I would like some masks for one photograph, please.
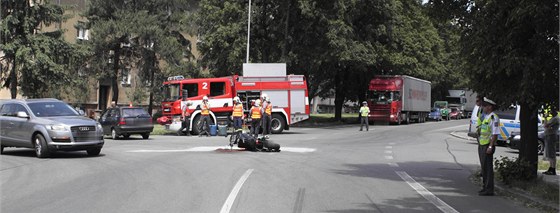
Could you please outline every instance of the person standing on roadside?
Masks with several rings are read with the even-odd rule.
[[[243,106],[239,98],[240,97],[235,96],[233,100],[234,104],[233,111],[232,115],[233,121],[234,132],[239,130],[242,129],[244,113],[243,108]]]
[[[363,129],[364,123],[366,127],[366,131],[369,131],[369,120],[368,118],[370,111],[366,101],[363,101],[362,104],[362,106],[359,111],[361,119],[360,131],[364,130]]]
[[[199,138],[200,137],[204,134],[207,136],[210,136],[210,127],[209,125],[211,121],[210,120],[210,107],[209,103],[208,98],[207,96],[203,96],[203,101],[201,105],[201,122]]]
[[[490,196],[494,195],[494,180],[493,159],[493,155],[495,151],[495,146],[497,138],[500,133],[499,127],[500,123],[499,117],[493,112],[496,105],[496,103],[488,98],[484,97],[482,104],[481,103],[484,113],[484,117],[481,122],[480,129],[478,152],[481,165],[481,171],[483,182],[483,188],[479,191],[479,195],[484,196]]]
[[[545,115],[545,120],[544,124],[545,130],[545,147],[544,158],[548,160],[550,165],[548,170],[542,173],[548,175],[556,175],[556,145],[558,137],[557,132],[560,124],[556,109],[552,108],[550,111],[550,115]],[[553,116],[549,119],[547,119],[546,116]]]
[[[188,110],[188,109],[191,104],[192,103],[188,102],[186,97],[183,97],[183,99],[181,103],[181,112],[182,110],[181,119],[181,128],[177,131],[177,135],[181,136],[182,134],[183,136],[183,130],[186,129],[186,135],[189,136],[190,136],[190,130],[189,132],[190,122],[190,114]]]
[[[268,137],[268,134],[270,134],[271,127],[271,116],[272,106],[270,103],[270,98],[264,94],[263,95],[263,100],[261,109],[262,119],[263,136]]]
[[[251,125],[251,133],[254,137],[258,137],[258,135],[260,130],[261,120],[262,115],[261,114],[260,100],[256,100],[253,107],[250,109]]]

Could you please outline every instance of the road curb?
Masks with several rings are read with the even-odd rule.
[[[454,131],[455,132],[451,132],[450,135],[455,137],[458,138],[465,140],[472,141],[476,141],[476,139],[466,136],[467,137],[458,134]]]

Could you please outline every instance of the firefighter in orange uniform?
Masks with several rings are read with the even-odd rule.
[[[254,105],[251,109],[250,112],[250,116],[252,120],[251,125],[251,134],[252,134],[256,137],[258,136],[260,129],[262,113],[261,115],[261,109],[260,105],[261,105],[260,100],[256,100]]]
[[[238,130],[242,129],[243,119],[244,115],[242,102],[240,101],[239,97],[235,96],[233,100],[234,104],[232,116],[234,124],[233,122],[234,131],[238,131]]]
[[[210,120],[209,113],[210,115],[210,107],[208,101],[208,97],[204,95],[203,100],[201,107],[201,124],[200,128],[201,128],[199,132],[200,132],[199,136],[202,136],[204,133],[206,136],[210,136],[209,130],[210,132],[210,127],[209,125],[211,121]]]
[[[262,120],[263,136],[268,137],[268,134],[271,134],[271,132],[272,106],[270,101],[270,97],[266,96],[266,93],[263,98],[262,115],[263,115]]]

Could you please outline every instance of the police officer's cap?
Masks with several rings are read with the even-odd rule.
[[[494,106],[497,104],[495,102],[485,97],[484,96],[483,101],[486,103]]]

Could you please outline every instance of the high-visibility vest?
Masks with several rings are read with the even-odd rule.
[[[271,115],[272,106],[269,102],[269,104],[267,104],[267,106],[265,110],[265,112],[267,115]]]
[[[206,103],[207,104],[203,103],[201,109],[201,115],[209,115],[209,105]]]
[[[369,112],[369,107],[365,106],[362,106],[360,110],[360,113],[362,117],[367,117],[370,111]]]
[[[260,119],[261,117],[261,111],[260,113],[261,108],[259,107],[252,107],[251,110],[251,118],[254,119]]]
[[[242,117],[243,115],[243,108],[242,104],[236,104],[234,107],[232,116],[235,117]]]
[[[492,136],[492,128],[490,125],[491,120],[494,118],[496,118],[499,122],[499,119],[497,115],[493,113],[490,114],[490,115],[481,122],[480,131],[479,145],[486,145],[490,143],[490,140]]]

